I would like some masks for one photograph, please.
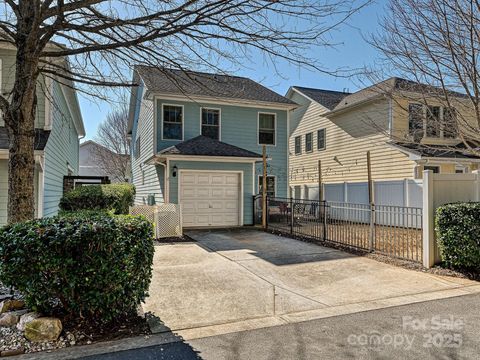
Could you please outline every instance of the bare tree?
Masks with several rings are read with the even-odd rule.
[[[10,92],[0,95],[0,103],[9,137],[9,183],[8,222],[16,222],[34,217],[34,121],[37,101],[35,93],[39,77],[49,77],[68,85],[73,81],[78,89],[101,96],[105,87],[113,88],[135,85],[130,82],[131,64],[148,64],[162,68],[224,70],[242,66],[249,61],[264,59],[273,63],[276,58],[290,63],[325,71],[305,55],[318,48],[331,45],[330,32],[370,0],[355,0],[348,2],[337,0],[308,1],[304,0],[171,0],[5,0],[0,10],[0,28],[4,42],[16,50],[15,82]],[[93,90],[92,86],[99,86],[100,90]]]
[[[130,178],[130,141],[127,136],[128,120],[128,109],[124,106],[110,112],[104,121],[99,125],[95,139],[100,146],[94,147],[93,153],[93,157],[100,168],[104,173],[112,176],[114,181],[124,181]]]
[[[373,37],[372,43],[383,55],[387,71],[414,81],[400,81],[401,86],[392,93],[401,94],[403,99],[411,100],[400,104],[405,112],[409,112],[411,117],[418,119],[418,125],[410,123],[411,141],[417,142],[424,132],[435,135],[442,134],[443,138],[450,140],[443,145],[452,148],[455,140],[459,140],[468,153],[479,155],[480,131],[480,1],[474,0],[389,0],[387,14],[382,20],[380,33]],[[419,103],[416,108],[412,102]]]

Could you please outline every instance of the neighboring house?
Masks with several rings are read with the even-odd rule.
[[[134,82],[140,85],[131,91],[129,129],[132,139],[132,177],[136,190],[136,204],[155,203],[181,203],[183,208],[183,225],[187,227],[232,226],[253,224],[253,195],[260,192],[259,185],[262,180],[262,144],[266,144],[270,169],[280,169],[285,172],[288,167],[288,133],[289,111],[297,106],[294,102],[247,78],[192,72],[186,74],[172,70],[161,71],[153,67],[137,66],[134,70]],[[288,176],[272,176],[268,180],[268,193],[273,196],[287,197]]]
[[[449,173],[468,172],[478,168],[479,158],[465,153],[460,140],[443,130],[450,120],[448,109],[441,106],[435,106],[435,99],[430,101],[428,114],[421,91],[414,90],[425,86],[398,78],[392,78],[351,94],[326,90],[306,88],[295,86],[290,88],[286,96],[302,106],[292,111],[291,120],[289,148],[290,164],[290,183],[293,197],[309,198],[308,190],[318,186],[318,161],[321,160],[322,177],[323,183],[358,182],[367,182],[366,152],[371,151],[372,176],[373,180],[420,179],[424,170],[429,169],[439,173]],[[429,123],[431,116],[436,117],[443,126],[432,127]],[[457,93],[458,101],[462,101],[462,95]]]
[[[85,135],[84,126],[76,93],[68,82],[62,80],[63,85],[54,80],[41,77],[37,89],[37,108],[35,130],[36,139],[35,144],[35,213],[37,217],[50,216],[57,214],[59,201],[63,193],[63,176],[68,175],[78,175],[79,145],[79,139]],[[3,120],[0,115],[0,225],[6,224],[7,220],[8,174],[8,152],[9,142]],[[15,50],[7,45],[0,45],[0,86],[3,94],[8,94],[13,85],[15,72]]]
[[[79,161],[79,176],[108,176],[111,182],[129,182],[131,178],[130,171],[130,155],[118,154],[92,140],[88,140],[80,144]],[[100,164],[100,162],[110,162],[107,164]]]

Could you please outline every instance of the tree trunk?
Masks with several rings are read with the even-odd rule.
[[[36,94],[36,85],[38,74],[38,64],[39,52],[37,48],[38,44],[35,27],[35,19],[38,12],[38,4],[32,1],[19,1],[19,11],[22,15],[17,22],[18,34],[16,41],[17,48],[15,81],[13,89],[10,95],[10,100],[8,110],[4,118],[9,138],[8,215],[8,222],[13,223],[33,219],[35,215],[34,176],[35,162],[34,153],[35,131],[35,115],[37,103]]]

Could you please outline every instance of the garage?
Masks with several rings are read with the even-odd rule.
[[[183,227],[219,227],[238,226],[242,225],[242,172],[212,171],[198,171],[186,170],[179,173],[179,200],[182,205],[183,219]]]

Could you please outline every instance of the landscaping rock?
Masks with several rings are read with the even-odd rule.
[[[0,315],[0,327],[9,327],[13,326],[17,324],[19,320],[19,316],[12,312],[8,312]]]
[[[25,329],[25,337],[29,340],[33,342],[48,341],[54,341],[58,339],[62,330],[62,324],[60,320],[56,318],[48,317],[41,317],[31,321],[26,324]]]
[[[4,313],[8,311],[16,310],[20,310],[24,308],[26,303],[22,300],[8,299],[9,300],[5,300],[0,303],[0,314]]]
[[[41,317],[41,314],[34,312],[28,312],[20,317],[20,319],[17,325],[17,329],[24,332],[26,324],[36,319]]]

